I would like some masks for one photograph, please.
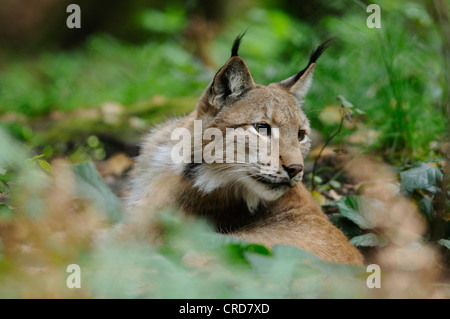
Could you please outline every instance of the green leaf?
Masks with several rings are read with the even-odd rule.
[[[121,209],[122,205],[120,201],[101,178],[92,162],[87,162],[80,164],[72,166],[76,179],[77,192],[80,197],[90,200],[99,211],[106,213],[108,220],[115,222],[119,221],[121,217]]]
[[[421,162],[405,169],[400,172],[400,179],[401,185],[405,192],[410,195],[417,189],[429,191],[436,194],[437,187],[443,178],[443,174],[439,168],[433,167],[422,162]]]
[[[7,184],[0,180],[0,194],[5,194],[5,195],[9,193],[9,188]]]
[[[266,246],[258,244],[249,244],[245,247],[245,251],[257,254],[269,256],[271,255],[271,252]]]
[[[312,195],[319,205],[325,205],[326,201],[326,198],[319,192],[315,190],[314,189],[311,193]]]
[[[349,239],[362,234],[364,232],[357,225],[348,219],[344,217],[339,214],[332,214],[334,215],[330,216],[330,221],[344,233]]]
[[[363,115],[367,113],[362,110],[358,108],[354,108],[352,111],[355,113],[359,114],[357,115]]]
[[[11,209],[5,204],[0,203],[0,220],[3,220],[8,219],[12,217],[14,213],[15,212]]]
[[[314,180],[316,184],[322,184],[323,181],[322,178],[316,175],[315,177],[314,175]]]
[[[445,239],[441,239],[437,241],[437,243],[445,247],[450,250],[450,240]]]
[[[354,237],[349,241],[355,246],[360,247],[382,247],[386,246],[387,242],[384,238],[378,235],[376,235],[372,233],[367,234],[362,235]]]
[[[348,101],[341,95],[340,95],[336,98],[341,101],[341,103],[342,107],[347,108],[352,108],[354,107],[353,104]]]
[[[433,159],[428,159],[423,162],[427,163],[430,162],[434,163],[439,162],[444,162],[447,160],[444,158],[431,158]]]
[[[222,248],[227,255],[227,259],[234,264],[245,264],[249,262],[248,260],[250,255],[256,254],[257,255],[270,256],[271,254],[270,250],[265,247],[266,246],[255,244],[250,244],[246,242],[229,242],[222,245]]]
[[[94,148],[98,146],[99,146],[100,142],[97,136],[93,135],[88,137],[87,142],[90,147]]]
[[[418,206],[421,213],[426,216],[427,220],[432,220],[433,216],[434,210],[433,206],[432,201],[429,197],[425,196],[421,196],[421,197],[418,202]]]
[[[2,174],[0,174],[0,182],[4,182],[2,183],[6,184],[14,179],[15,174],[16,176],[15,172],[14,172],[10,170],[5,170],[5,172],[2,176]]]
[[[359,226],[364,229],[370,229],[374,227],[375,223],[373,214],[375,209],[382,203],[374,199],[369,199],[358,196],[352,195],[353,196],[348,196],[336,203],[342,216],[350,220]]]
[[[329,183],[331,187],[332,187],[336,189],[340,189],[342,186],[340,182],[336,180],[331,180]]]
[[[31,158],[30,160],[33,161],[41,158],[45,156],[45,154],[39,154],[41,155],[37,155]]]
[[[52,167],[47,161],[39,159],[38,162],[41,168],[48,173],[53,174],[53,169]]]

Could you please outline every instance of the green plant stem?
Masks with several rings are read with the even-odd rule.
[[[311,184],[311,190],[315,190],[316,187],[315,180],[316,167],[317,167],[318,160],[321,156],[322,153],[325,148],[331,141],[334,137],[340,133],[342,128],[345,117],[344,113],[343,115],[342,113],[340,123],[337,131],[330,136],[326,141],[320,150],[318,155],[317,156],[314,161],[312,173]]]

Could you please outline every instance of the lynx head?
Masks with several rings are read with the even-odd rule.
[[[202,134],[213,128],[225,136],[230,129],[234,129],[235,138],[220,138],[214,133],[214,141],[210,134],[203,135],[203,147],[197,151],[203,151],[203,156],[215,146],[215,161],[204,161],[186,165],[183,175],[193,181],[193,185],[206,194],[218,190],[235,192],[244,198],[250,211],[255,212],[260,204],[277,199],[299,183],[303,177],[304,159],[310,147],[310,129],[309,122],[302,109],[302,102],[311,84],[313,72],[318,58],[329,45],[329,40],[313,51],[306,67],[296,74],[282,81],[267,86],[255,84],[247,65],[237,53],[243,34],[234,41],[230,59],[219,70],[200,98],[196,108],[197,119],[202,121]],[[265,150],[270,161],[262,162],[259,155],[255,161],[250,161],[251,156],[261,151],[261,145],[266,145]],[[232,147],[233,161],[226,157]],[[226,149],[217,156],[219,147]],[[259,142],[251,144],[250,140]]]

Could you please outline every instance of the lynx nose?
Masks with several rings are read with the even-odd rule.
[[[292,178],[294,177],[303,170],[303,165],[299,164],[292,164],[287,167],[284,167],[288,174],[290,178]]]

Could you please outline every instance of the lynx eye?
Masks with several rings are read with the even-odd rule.
[[[305,139],[306,135],[306,131],[304,130],[299,130],[298,135],[298,139],[299,141],[303,141]]]
[[[268,124],[262,123],[258,123],[253,125],[257,132],[261,134],[262,135],[271,137],[271,126]]]

